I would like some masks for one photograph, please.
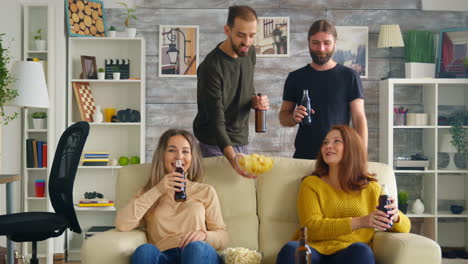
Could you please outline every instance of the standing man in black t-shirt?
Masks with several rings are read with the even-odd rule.
[[[367,150],[368,134],[367,120],[365,115],[362,83],[358,73],[352,69],[336,63],[332,58],[335,49],[337,36],[335,27],[326,20],[318,20],[310,27],[308,35],[309,48],[312,59],[311,63],[289,74],[285,82],[282,105],[279,116],[281,125],[291,127],[297,125],[307,115],[312,115],[312,126],[306,126],[300,125],[296,137],[294,158],[315,159],[325,136],[332,126],[340,124],[348,125],[351,119],[354,127],[362,139]],[[311,113],[307,113],[305,107],[299,105],[301,101],[304,89],[308,90],[312,109]]]
[[[245,177],[255,177],[238,168],[235,159],[238,153],[248,153],[249,117],[251,109],[269,110],[269,102],[267,96],[257,96],[254,87],[254,68],[256,61],[255,49],[252,45],[257,29],[257,13],[249,6],[230,6],[227,22],[224,28],[226,39],[215,47],[206,57],[197,70],[197,100],[198,112],[193,123],[193,130],[196,137],[199,141],[203,157],[225,156],[237,173]]]

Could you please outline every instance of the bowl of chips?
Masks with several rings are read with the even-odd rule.
[[[251,155],[240,154],[236,155],[236,160],[238,167],[250,174],[255,175],[256,175],[270,171],[273,166],[273,158],[262,155],[256,154],[249,154]]]

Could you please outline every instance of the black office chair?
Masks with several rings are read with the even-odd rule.
[[[73,202],[73,186],[76,173],[82,151],[89,133],[89,124],[86,122],[77,122],[65,130],[60,139],[57,147],[52,166],[48,184],[50,199],[55,212],[28,212],[3,215],[0,216],[0,236],[6,235],[11,240],[17,242],[32,242],[32,256],[30,262],[32,264],[38,264],[37,253],[37,242],[53,237],[60,236],[67,228],[76,233],[81,233],[81,229],[75,213]]]

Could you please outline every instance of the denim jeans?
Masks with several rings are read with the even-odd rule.
[[[201,148],[202,157],[206,158],[209,157],[223,156],[224,154],[222,150],[216,145],[210,145],[200,142],[199,141],[200,150]],[[248,154],[248,145],[241,145],[237,146],[233,146],[235,152],[238,153]]]
[[[312,264],[317,264],[375,264],[375,258],[372,250],[367,244],[358,242],[360,243],[354,243],[342,250],[330,255],[325,255],[320,253],[311,247],[310,248],[312,252]],[[277,258],[277,264],[287,264],[294,263],[294,256],[296,248],[300,245],[298,241],[291,241],[285,244],[280,251]]]
[[[216,250],[208,243],[201,241],[190,242],[185,248],[172,248],[161,252],[157,247],[152,244],[143,244],[136,249],[131,258],[131,263],[134,264],[202,264],[219,264],[220,262]]]

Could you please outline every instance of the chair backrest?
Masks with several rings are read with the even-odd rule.
[[[81,229],[76,216],[73,203],[73,188],[75,177],[80,159],[89,131],[89,123],[81,121],[72,125],[63,132],[56,149],[49,179],[49,193],[52,205],[56,213],[64,215],[70,223],[69,229],[74,232],[81,233]]]

